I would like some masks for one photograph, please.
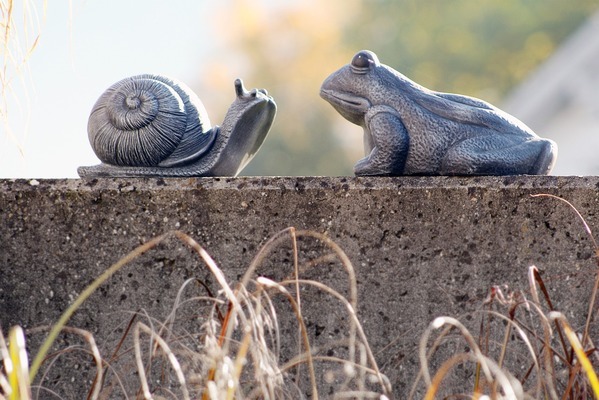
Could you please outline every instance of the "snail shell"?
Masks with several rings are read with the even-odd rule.
[[[93,107],[88,124],[88,136],[93,149],[102,163],[95,166],[78,167],[80,177],[143,177],[236,176],[254,156],[265,139],[276,114],[276,104],[263,88],[246,91],[241,80],[237,79],[234,84],[236,97],[225,117],[222,126],[211,127],[207,114],[199,98],[185,85],[175,80],[156,75],[139,75],[118,81],[104,92]]]
[[[88,136],[93,149],[100,160],[105,163],[120,166],[171,167],[184,164],[199,158],[208,151],[215,139],[215,132],[211,128],[209,119],[203,105],[197,96],[184,84],[162,76],[146,74],[126,78],[114,84],[102,94],[92,109],[88,124]]]

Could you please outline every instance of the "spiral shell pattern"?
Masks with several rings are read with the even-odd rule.
[[[214,135],[206,112],[199,98],[184,84],[162,76],[146,74],[126,78],[114,84],[102,94],[92,109],[88,123],[88,136],[92,147],[100,160],[108,164],[123,166],[151,166],[168,167],[180,165],[193,161],[208,151],[214,140]]]

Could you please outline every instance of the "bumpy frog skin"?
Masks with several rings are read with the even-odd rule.
[[[330,75],[322,85],[321,94],[345,119],[364,128],[364,144],[366,156],[355,165],[354,171],[356,175],[511,175],[521,174],[542,175],[549,174],[556,160],[557,146],[553,141],[541,138],[519,120],[488,103],[475,98],[454,94],[435,92],[419,85],[393,69],[380,63],[375,54],[365,50],[357,53],[349,64]]]

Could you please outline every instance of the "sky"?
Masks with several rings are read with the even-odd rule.
[[[86,130],[89,113],[94,103],[104,90],[117,81],[126,77],[143,73],[158,73],[176,78],[192,86],[198,78],[197,71],[202,59],[210,54],[213,45],[201,23],[210,16],[210,11],[206,3],[201,1],[115,0],[91,1],[74,1],[71,12],[67,1],[49,1],[43,18],[42,1],[36,1],[40,15],[40,38],[26,65],[28,69],[18,73],[11,86],[12,93],[8,94],[8,122],[16,141],[9,136],[4,126],[0,132],[0,178],[77,178],[77,166],[99,164],[89,144]],[[15,24],[21,29],[23,24],[20,10],[16,10]],[[27,83],[23,86],[20,79]]]

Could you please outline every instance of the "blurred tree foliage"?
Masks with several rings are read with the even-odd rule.
[[[278,103],[278,114],[270,134],[258,155],[244,171],[245,175],[352,175],[352,166],[361,155],[361,131],[341,118],[319,96],[320,83],[332,72],[350,61],[353,54],[362,48],[375,51],[382,63],[389,65],[421,84],[434,90],[460,93],[475,96],[496,104],[513,87],[552,53],[558,45],[598,8],[596,0],[488,0],[481,2],[466,0],[399,0],[302,0],[227,0],[221,2],[211,20],[217,51],[203,66],[202,88],[198,92],[223,93],[223,88],[230,87],[223,98],[217,99],[222,115],[232,98],[232,81],[237,76],[243,77],[247,87],[263,87],[268,89]]]

